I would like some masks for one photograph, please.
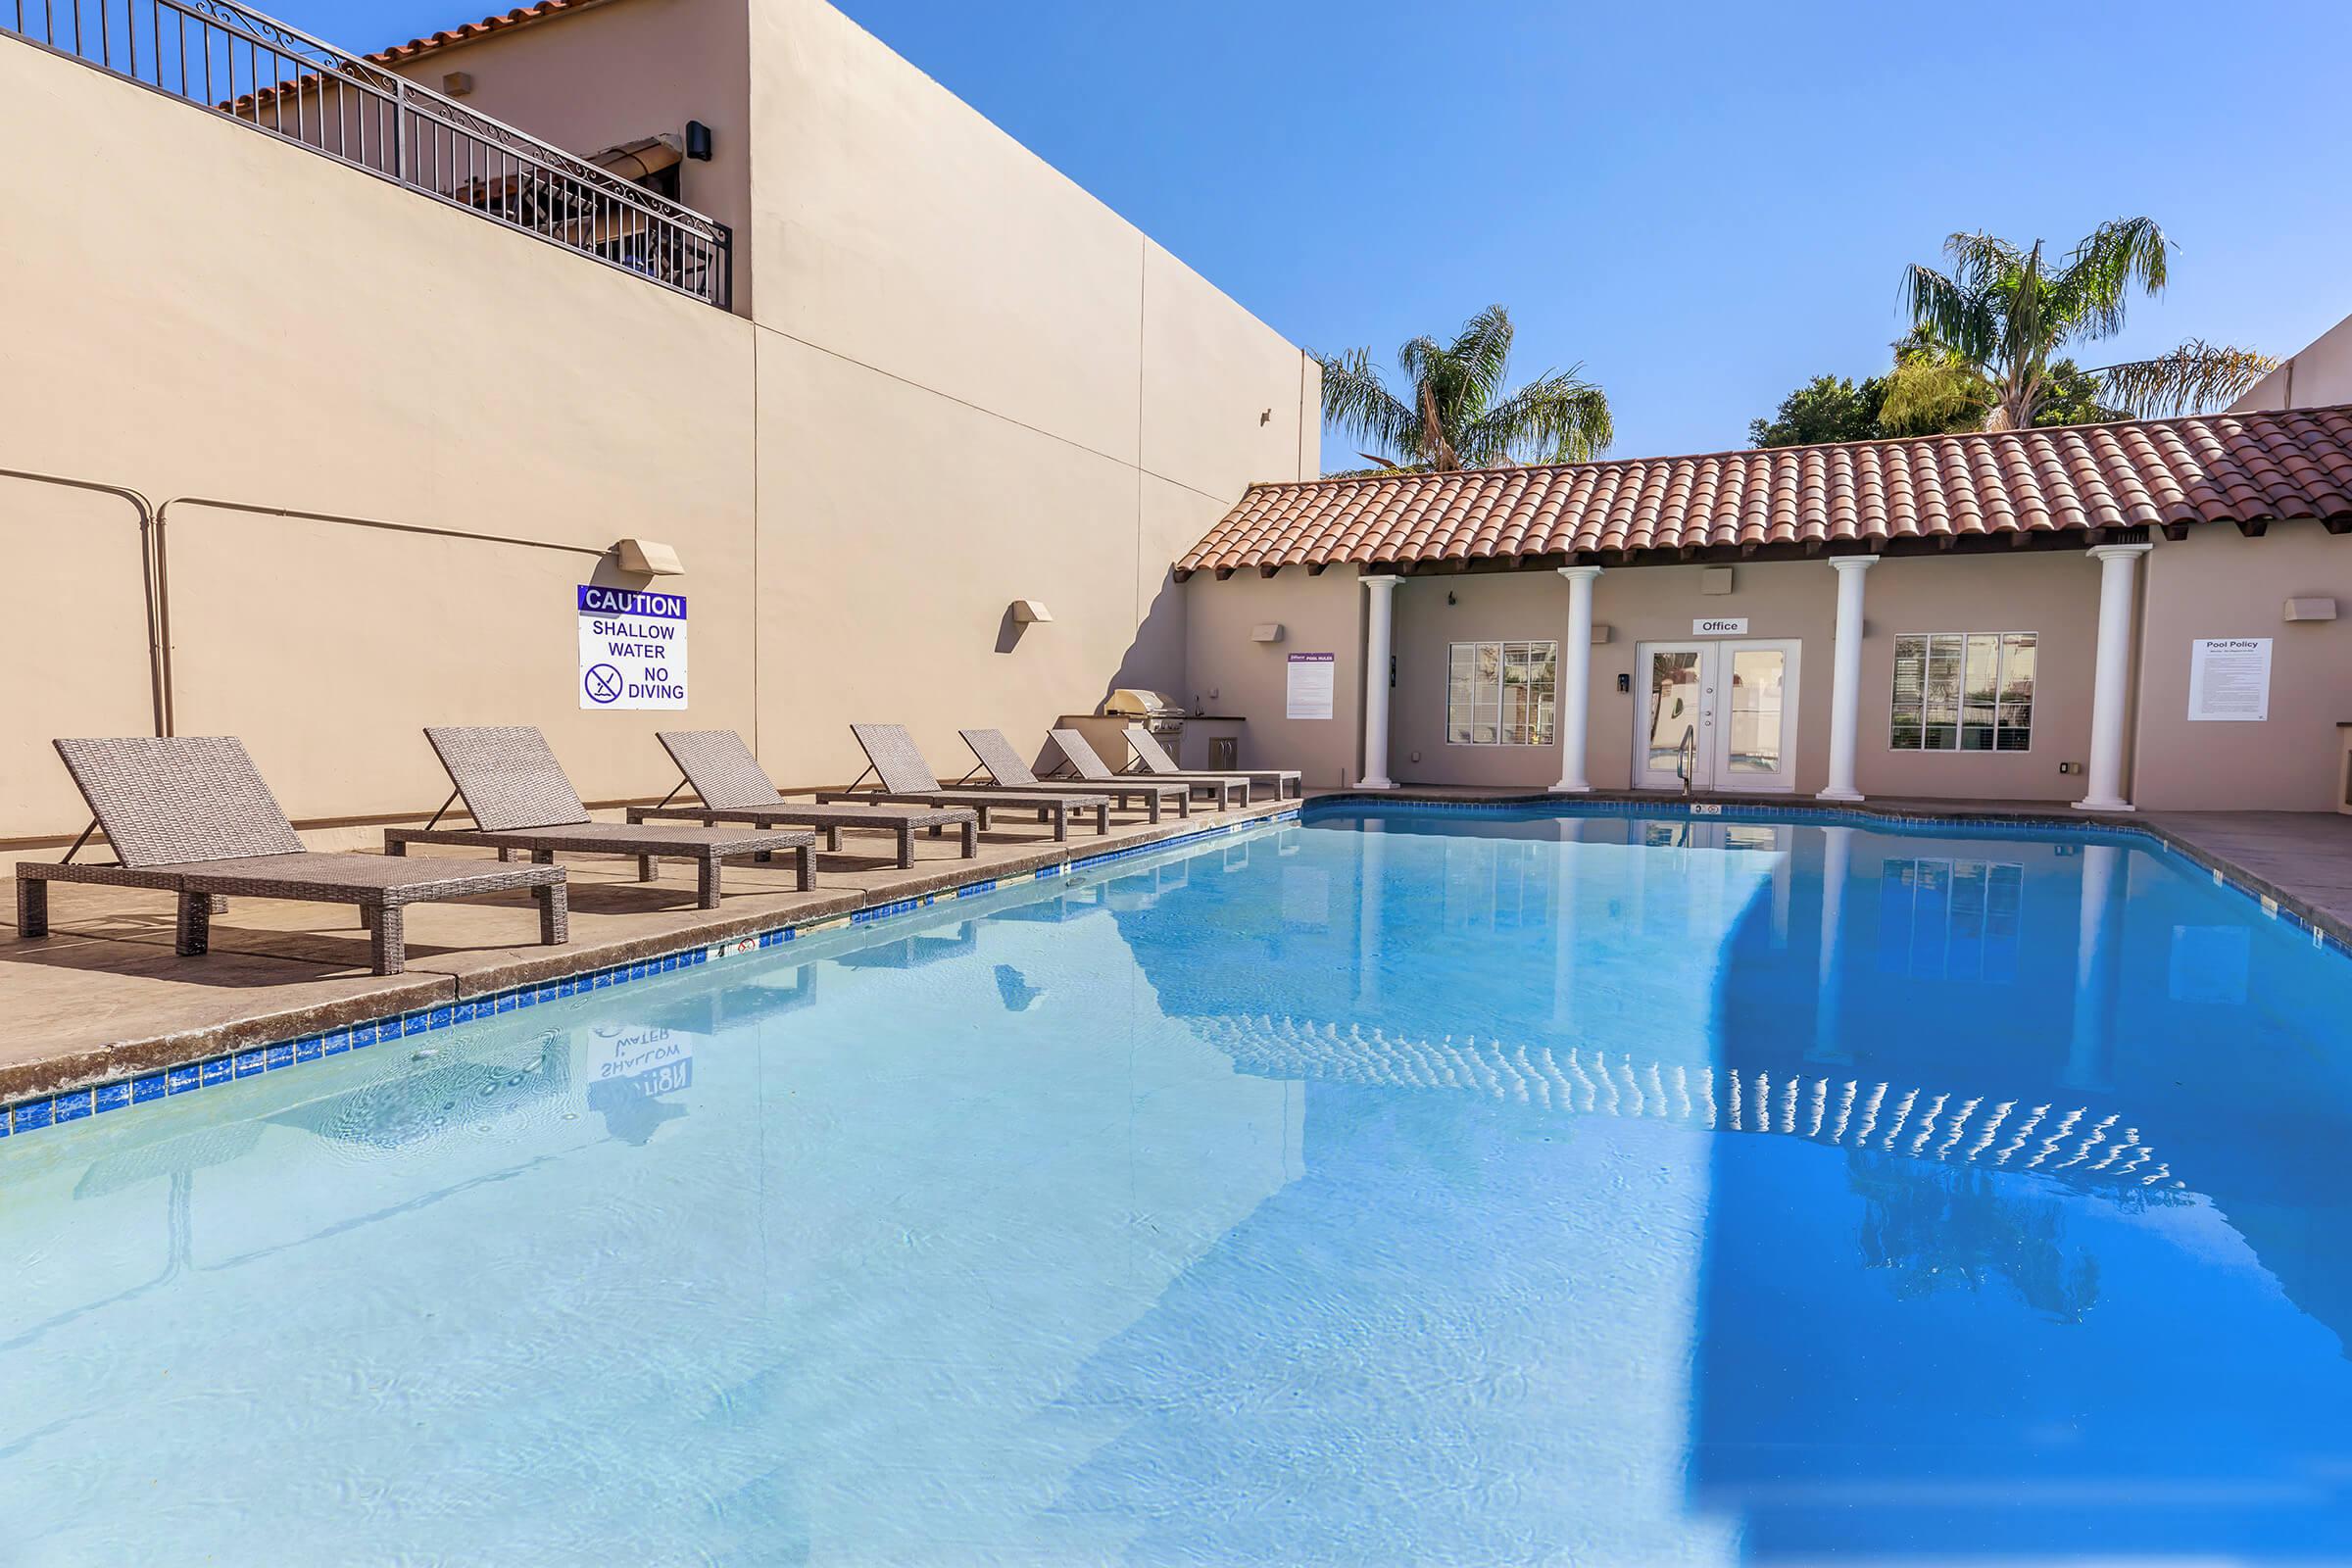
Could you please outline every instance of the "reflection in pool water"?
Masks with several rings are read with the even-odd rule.
[[[2352,1232],[2335,1168],[2352,1114],[2345,1047],[2352,968],[2182,863],[2111,837],[1908,834],[1762,822],[1396,811],[1286,826],[457,1030],[423,1061],[392,1046],[0,1145],[0,1561],[1792,1561],[1901,1555],[2328,1554],[2352,1540]]]

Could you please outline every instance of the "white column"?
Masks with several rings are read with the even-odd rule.
[[[1401,578],[1392,575],[1368,575],[1359,579],[1369,594],[1364,680],[1363,771],[1357,787],[1382,791],[1396,787],[1388,774],[1390,722],[1390,673],[1393,646],[1393,595]]]
[[[1828,785],[1816,798],[1824,801],[1852,803],[1864,799],[1856,787],[1855,775],[1864,619],[1864,573],[1880,560],[1873,555],[1832,559],[1838,582]]]
[[[2134,582],[2138,559],[2151,548],[2149,544],[2096,545],[2088,553],[2101,566],[2100,600],[2086,797],[2075,804],[2079,809],[2127,812],[2134,808],[2122,794],[2126,703],[2132,658]]]
[[[1586,793],[1592,789],[1586,773],[1592,630],[1593,584],[1602,569],[1599,565],[1574,565],[1558,568],[1570,590],[1568,625],[1555,684],[1557,727],[1562,748],[1562,774],[1551,790],[1555,793]]]

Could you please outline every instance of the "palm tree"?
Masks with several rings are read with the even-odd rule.
[[[1360,454],[1378,469],[1396,471],[1448,471],[1528,462],[1586,462],[1608,446],[1614,432],[1605,393],[1578,377],[1579,365],[1563,374],[1548,371],[1505,396],[1506,369],[1514,331],[1505,308],[1494,304],[1472,318],[1449,344],[1420,335],[1399,348],[1396,362],[1411,389],[1409,401],[1389,391],[1364,348],[1316,358],[1323,368],[1324,417],[1372,449]]]
[[[2025,250],[1987,233],[1953,233],[1944,245],[1949,273],[1914,264],[1905,274],[1903,294],[1916,330],[1902,350],[1883,413],[1887,424],[1898,429],[1944,428],[1983,406],[1982,428],[2030,428],[2056,394],[2060,352],[2070,342],[2108,339],[2123,328],[2128,301],[2134,292],[2154,297],[2165,287],[2171,243],[2152,220],[2142,217],[2105,222],[2058,263],[2046,259],[2041,240]],[[2237,396],[2278,363],[2254,351],[2191,340],[2162,357],[2086,368],[2104,417],[2144,417],[2204,409]]]

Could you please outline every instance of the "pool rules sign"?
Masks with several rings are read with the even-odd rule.
[[[688,708],[688,639],[687,601],[681,595],[581,585],[577,587],[579,662],[579,705],[582,709],[681,710]]]

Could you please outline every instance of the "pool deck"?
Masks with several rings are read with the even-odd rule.
[[[696,907],[691,866],[669,861],[654,884],[637,883],[633,860],[568,857],[572,941],[557,949],[537,946],[535,912],[526,893],[410,906],[408,972],[374,977],[355,907],[243,899],[214,920],[211,954],[183,959],[172,952],[173,907],[166,894],[65,883],[52,891],[52,936],[24,941],[15,934],[13,877],[0,887],[0,1105],[345,1026],[783,929],[805,931],[874,910],[1297,809],[1294,800],[1149,824],[1138,812],[1120,815],[1106,837],[1077,830],[1061,845],[1040,824],[1002,822],[981,838],[979,856],[966,861],[949,839],[918,838],[915,866],[898,869],[879,835],[849,835],[842,855],[817,854],[814,890],[798,893],[787,865],[730,864],[720,910]],[[2093,817],[2048,803],[1877,799],[1855,808],[1824,808],[1808,799],[1715,796],[1700,802],[1807,813],[1831,808],[1875,817],[2111,825],[2142,829],[2352,948],[2352,817],[2329,813],[2148,813]],[[1376,798],[1326,790],[1309,798],[1461,803],[1556,802],[1523,790],[1403,787]],[[1676,800],[1595,791],[1582,802],[1680,806]]]
[[[1296,799],[1214,812],[1198,802],[1190,818],[1114,812],[1107,836],[1073,824],[1067,843],[1054,844],[1046,825],[998,817],[967,860],[952,837],[917,836],[913,867],[898,868],[887,835],[850,832],[839,855],[817,848],[813,890],[799,893],[790,864],[729,863],[719,910],[698,908],[692,864],[661,861],[655,883],[638,883],[633,859],[566,856],[570,941],[557,948],[538,945],[536,908],[526,892],[409,906],[407,972],[382,978],[369,972],[368,936],[353,906],[241,898],[213,919],[210,953],[189,958],[174,954],[174,902],[168,893],[91,885],[52,884],[50,936],[29,941],[17,936],[14,875],[0,880],[0,1105],[378,1018],[782,929],[806,930],[891,906],[1296,810]],[[415,849],[412,853],[486,858],[493,851]],[[19,858],[56,858],[50,851],[0,855],[9,870]]]

